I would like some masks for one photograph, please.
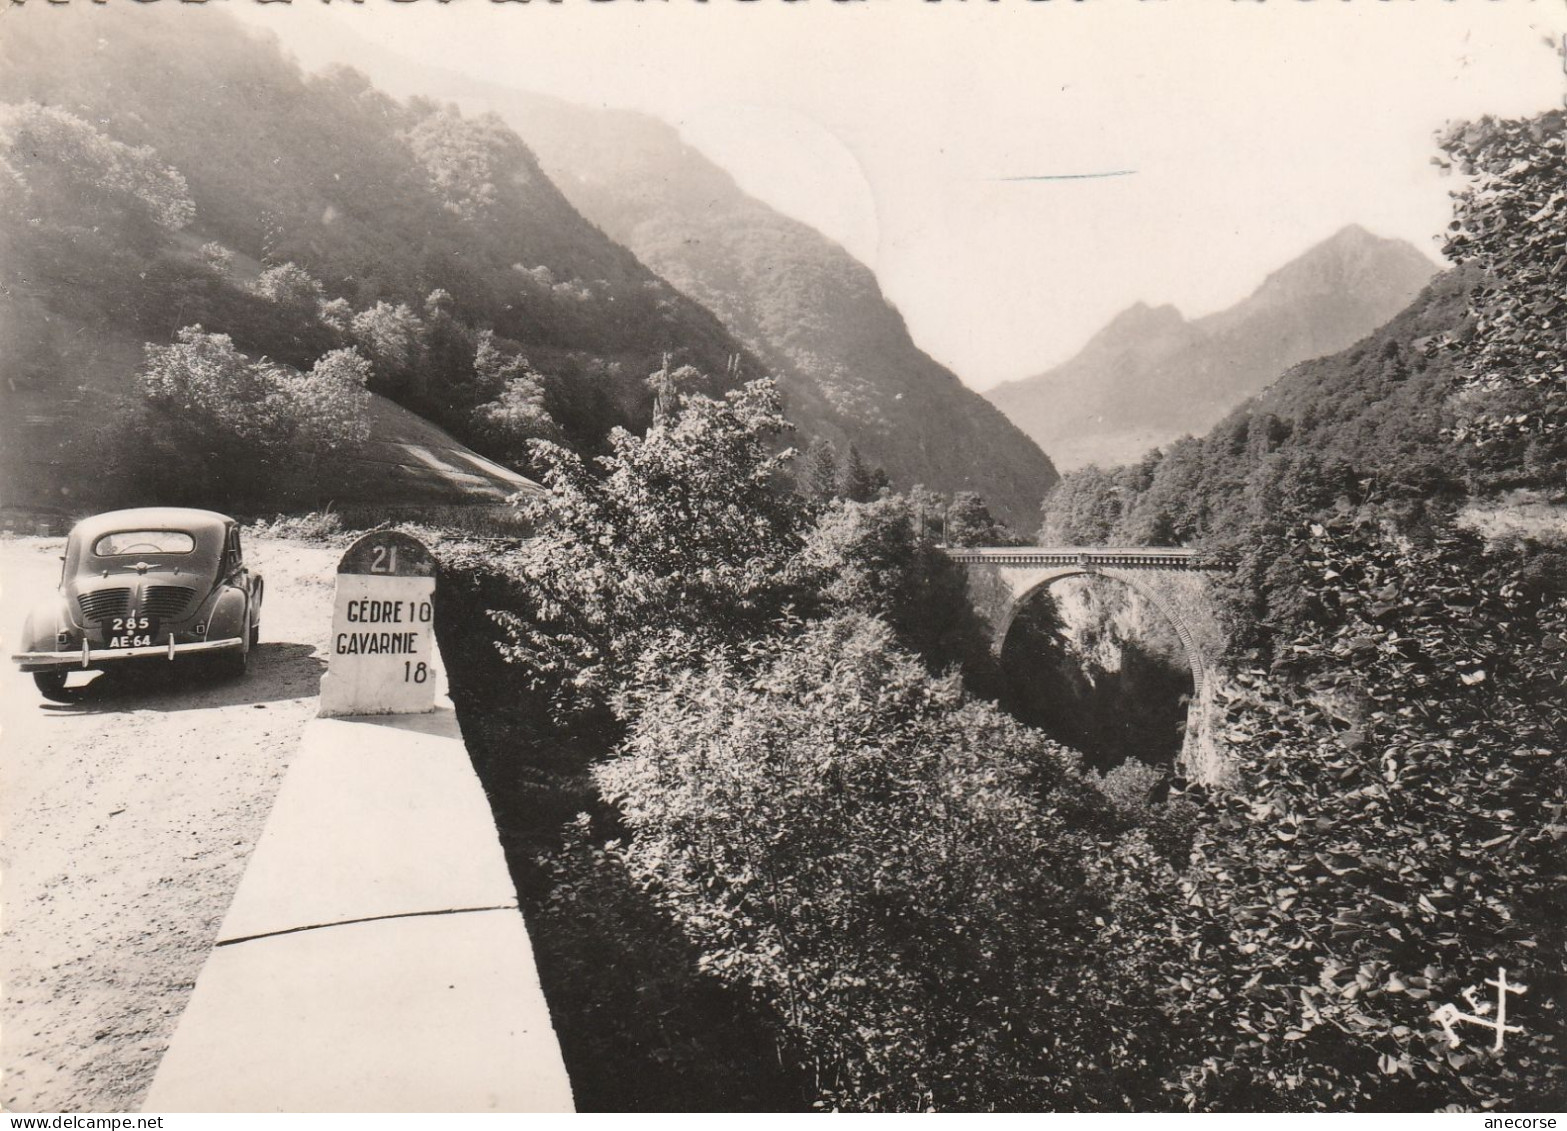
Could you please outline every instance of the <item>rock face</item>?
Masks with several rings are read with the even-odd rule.
[[[1225,311],[1190,321],[1169,305],[1152,308],[1140,303],[1118,315],[1073,358],[1051,371],[991,389],[989,398],[1068,471],[1092,463],[1108,466],[1127,462],[1184,434],[1205,432],[1242,401],[1268,385],[1292,365],[1346,348],[1405,308],[1438,270],[1431,260],[1407,242],[1380,238],[1357,226],[1349,226],[1270,275],[1252,295]]]
[[[467,105],[486,104],[518,131],[574,206],[671,284],[713,312],[781,384],[789,413],[805,437],[824,436],[843,450],[851,441],[869,464],[880,464],[899,488],[919,483],[945,491],[972,490],[983,495],[994,511],[1024,531],[1036,525],[1038,502],[1059,477],[1047,456],[1001,413],[913,343],[901,315],[884,299],[874,274],[833,241],[745,194],[728,174],[681,141],[674,129],[640,113],[580,108],[550,98],[474,84],[462,94]]]

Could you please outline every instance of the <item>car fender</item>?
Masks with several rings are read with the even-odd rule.
[[[66,613],[63,599],[56,597],[36,603],[26,616],[21,634],[20,644],[22,652],[54,652],[58,646],[58,634],[62,632],[72,633],[74,627]]]
[[[208,615],[206,640],[228,639],[247,635],[249,630],[248,600],[244,590],[228,585],[221,587]]]

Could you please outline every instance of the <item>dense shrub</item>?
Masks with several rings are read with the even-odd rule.
[[[135,442],[162,449],[165,458],[144,458],[131,461],[142,469],[153,495],[172,501],[187,498],[243,504],[259,491],[268,496],[311,491],[319,470],[356,449],[368,437],[369,363],[351,349],[331,351],[302,373],[265,360],[253,361],[237,350],[228,335],[204,333],[199,326],[189,326],[168,346],[148,345],[138,387],[150,416],[146,423],[149,434]]]
[[[1168,972],[1174,1014],[1190,1017],[1202,1043],[1178,1076],[1190,1106],[1207,1109],[1424,1110],[1448,1105],[1554,1111],[1567,1101],[1564,1040],[1567,868],[1567,604],[1558,587],[1528,585],[1530,554],[1522,550],[1489,551],[1454,535],[1420,546],[1348,521],[1313,526],[1294,544],[1319,612],[1290,642],[1287,665],[1242,675],[1226,739],[1244,774],[1240,792],[1210,804],[1183,887],[1189,900],[1176,934],[1192,942],[1191,960]],[[1488,1000],[1499,966],[1530,991],[1508,1003],[1509,1019],[1523,1028],[1493,1054],[1490,1031],[1460,1024],[1461,1047],[1450,1048],[1431,1020],[1435,1008],[1450,1001],[1467,1013],[1466,987]]]
[[[1115,926],[1114,885],[1090,874],[1099,836],[1110,833],[1109,815],[1067,751],[987,705],[966,699],[956,678],[932,679],[918,659],[897,648],[887,627],[858,613],[806,626],[800,635],[670,675],[665,657],[648,658],[640,709],[619,757],[596,771],[602,792],[619,806],[632,835],[615,853],[700,947],[702,967],[722,981],[749,990],[768,1008],[788,1045],[816,1071],[823,1103],[861,1109],[1124,1107],[1149,1076],[1139,1048],[1152,1034],[1122,1002],[1144,994],[1136,984],[1112,986],[1120,956],[1103,952],[1093,940]]]
[[[288,515],[278,514],[270,520],[257,520],[246,529],[253,536],[331,544],[345,540],[344,526],[341,516],[333,511],[312,511],[301,514]]]
[[[934,671],[960,665],[970,686],[992,692],[999,676],[990,648],[990,630],[970,606],[965,570],[940,550],[931,530],[919,528],[916,503],[909,496],[885,494],[872,502],[835,501],[824,507],[806,536],[795,563],[794,571],[821,607],[870,612],[885,619],[905,646],[921,654]]]
[[[648,1111],[793,1111],[807,1107],[815,1095],[809,1073],[783,1055],[774,1026],[746,993],[736,993],[702,967],[700,949],[647,893],[584,813],[565,827],[563,848],[548,859],[543,879],[547,892],[530,916],[530,926],[579,1110]]]
[[[151,147],[127,145],[110,137],[68,110],[31,103],[0,105],[0,153],[12,184],[19,190],[11,220],[23,219],[53,227],[97,232],[101,227],[143,249],[157,245],[163,232],[177,231],[190,223],[196,213],[184,176],[163,163]]]
[[[781,468],[788,456],[772,453],[767,442],[787,427],[771,384],[758,381],[719,400],[693,395],[673,423],[653,427],[642,438],[618,430],[598,475],[577,454],[541,440],[532,449],[547,491],[522,504],[538,535],[514,556],[512,568],[536,592],[535,618],[506,617],[512,636],[509,654],[529,669],[565,709],[602,707],[627,681],[643,649],[661,636],[678,635],[691,652],[768,632],[800,594],[786,567],[798,548],[806,519],[803,503],[782,481]]]

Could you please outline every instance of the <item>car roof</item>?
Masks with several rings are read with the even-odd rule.
[[[72,530],[72,537],[92,542],[104,534],[135,529],[162,529],[181,530],[197,533],[217,533],[234,523],[233,519],[219,513],[200,509],[169,507],[147,507],[106,512],[81,520]]]

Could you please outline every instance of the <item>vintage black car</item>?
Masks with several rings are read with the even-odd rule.
[[[245,566],[237,521],[212,511],[176,508],[143,508],[99,514],[81,521],[68,534],[59,594],[30,612],[21,637],[24,650],[11,658],[30,673],[43,697],[63,703],[75,697],[65,682],[70,671],[115,669],[127,664],[166,663],[201,655],[236,676],[245,672],[251,647],[258,641],[263,580]]]

